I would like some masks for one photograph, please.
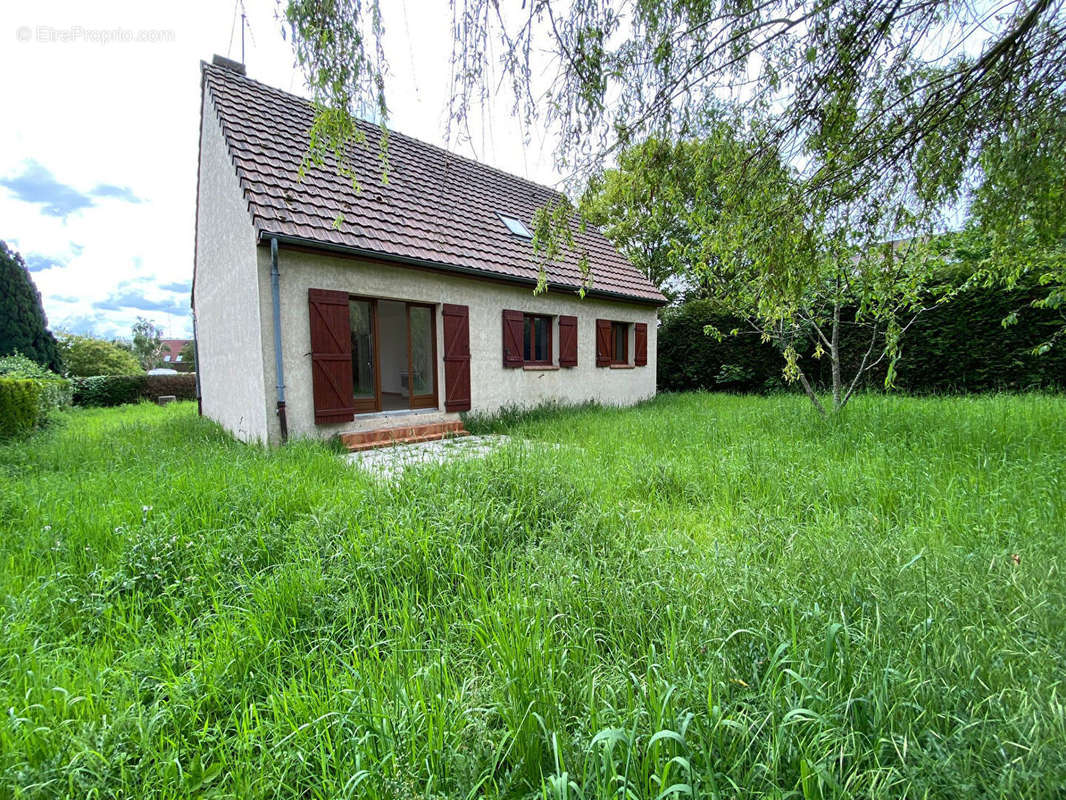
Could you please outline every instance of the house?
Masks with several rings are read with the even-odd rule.
[[[191,340],[185,339],[162,339],[160,342],[160,358],[162,362],[170,364],[175,363],[180,363],[183,361],[182,350],[186,345],[191,343]]]
[[[243,65],[218,57],[201,66],[202,97],[193,299],[201,411],[244,440],[277,444],[289,437],[324,437],[396,426],[456,422],[463,411],[491,412],[504,406],[532,406],[543,402],[631,404],[655,395],[656,313],[666,298],[594,228],[576,232],[574,246],[546,266],[547,292],[534,294],[541,264],[529,232],[535,210],[560,197],[552,190],[394,132],[387,139],[388,181],[383,183],[378,127],[364,123],[367,142],[351,149],[357,189],[329,163],[299,175],[313,113],[309,101],[247,78]],[[580,298],[582,257],[590,267],[591,288]]]

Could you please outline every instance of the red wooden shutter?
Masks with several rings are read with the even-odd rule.
[[[596,367],[602,367],[609,366],[611,362],[612,340],[612,324],[610,320],[596,319]]]
[[[316,424],[344,422],[354,418],[354,390],[348,293],[309,288],[309,302],[312,384]]]
[[[445,410],[450,411],[468,411],[471,406],[469,327],[469,314],[467,306],[460,305],[444,304],[442,309],[445,371]]]
[[[503,367],[508,368],[522,367],[524,362],[523,343],[523,335],[524,315],[522,311],[504,310],[502,315],[503,325]]]
[[[559,366],[564,367],[576,367],[578,362],[577,353],[577,316],[559,316]]]
[[[645,366],[647,363],[647,323],[635,323],[635,355],[634,364],[637,366]]]

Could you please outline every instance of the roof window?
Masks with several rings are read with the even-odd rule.
[[[533,234],[528,229],[522,221],[516,218],[498,214],[501,220],[512,233],[518,236],[529,239],[533,238]]]

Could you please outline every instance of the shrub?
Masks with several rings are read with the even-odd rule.
[[[40,418],[41,400],[41,382],[37,380],[0,377],[0,439],[27,433],[35,428]]]
[[[1055,310],[1027,307],[1040,291],[1034,288],[1006,291],[998,287],[976,287],[922,314],[902,339],[902,355],[895,383],[897,388],[911,392],[976,392],[1001,390],[1056,389],[1066,388],[1066,347],[1059,347],[1043,355],[1033,355],[1033,349],[1049,338],[1062,323]],[[716,390],[751,392],[782,385],[783,357],[772,345],[760,342],[756,335],[745,331],[742,322],[717,314],[711,302],[696,300],[665,311],[658,335],[658,389],[667,391]],[[841,336],[842,359],[847,372],[854,370],[870,342],[860,330],[844,324]],[[810,382],[822,388],[830,384],[829,359],[815,359],[809,344],[800,354]],[[707,324],[728,332],[735,328],[741,332],[720,342],[702,332]],[[886,370],[884,363],[868,378],[868,388],[882,387]],[[1011,312],[1018,312],[1018,323],[1004,328],[1003,321]]]
[[[191,373],[171,375],[133,375],[78,377],[72,379],[74,386],[74,404],[80,406],[99,406],[108,407],[148,400],[154,401],[158,396],[173,395],[179,400],[196,399],[195,387],[196,375]]]
[[[148,375],[136,375],[77,377],[72,379],[74,386],[73,403],[79,406],[101,406],[108,407],[137,402],[143,397]]]
[[[71,334],[61,334],[59,338],[59,346],[70,376],[86,377],[108,375],[133,375],[142,372],[141,367],[136,357],[129,351],[111,342],[93,338]]]
[[[196,398],[196,376],[192,373],[182,373],[175,375],[148,375],[143,393],[144,397],[150,400],[155,400],[158,396],[173,395],[179,400],[190,400]]]
[[[899,365],[897,386],[911,392],[973,392],[1003,390],[1054,389],[1066,388],[1066,346],[1061,345],[1042,355],[1034,355],[1033,349],[1051,337],[1062,326],[1062,317],[1057,310],[1026,307],[1047,290],[1035,287],[1009,291],[998,287],[988,288],[980,287],[964,293],[922,315],[902,340],[903,357]],[[1017,312],[1017,323],[1005,327],[1001,322],[1013,312]]]
[[[674,391],[699,390],[760,391],[781,385],[782,356],[772,344],[762,342],[756,332],[745,330],[742,322],[718,313],[710,301],[696,300],[665,311],[662,324],[658,332],[657,381],[659,390]],[[703,332],[706,325],[712,325],[727,334],[734,329],[740,330],[736,336],[728,336],[720,342]]]
[[[39,388],[39,409],[37,424],[47,421],[56,410],[71,406],[73,388],[70,382],[23,355],[17,353],[13,355],[0,358],[0,377],[29,380],[36,382]]]

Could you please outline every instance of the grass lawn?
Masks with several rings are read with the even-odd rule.
[[[861,396],[840,420],[820,420],[803,397],[680,395],[628,410],[577,410],[471,424],[554,446],[511,446],[481,461],[431,467],[391,485],[374,483],[323,446],[301,442],[274,453],[235,443],[186,404],[78,411],[26,442],[0,446],[0,797],[391,797],[546,796],[638,798],[732,797],[1064,797],[1066,781],[1066,398],[1036,395],[949,399]]]

